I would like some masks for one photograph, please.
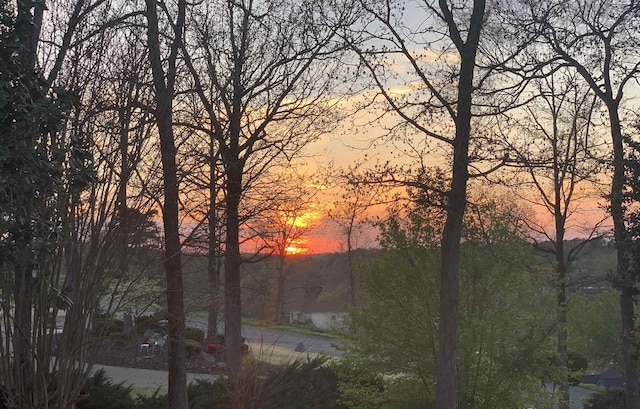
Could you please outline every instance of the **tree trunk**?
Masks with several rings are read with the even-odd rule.
[[[182,26],[184,22],[185,0],[179,0],[178,5],[179,9],[169,61],[169,70],[166,74],[166,81],[160,53],[160,34],[155,0],[146,0],[147,9],[149,58],[153,75],[156,107],[155,114],[159,134],[164,187],[163,220],[165,239],[165,256],[163,262],[165,271],[168,320],[168,386],[169,408],[174,409],[188,409],[186,379],[185,322],[183,291],[183,281],[181,263],[181,248],[178,217],[178,188],[175,144],[172,119],[172,110],[174,94],[175,64],[182,34]]]
[[[161,137],[161,148],[163,169],[164,189],[163,221],[165,236],[165,256],[163,261],[166,278],[166,289],[168,320],[169,356],[168,392],[170,408],[174,409],[187,408],[186,379],[185,323],[183,291],[183,282],[181,264],[181,246],[179,237],[178,214],[178,194],[177,169],[175,161],[176,148],[174,144],[170,110],[172,103],[159,104],[158,115],[158,125]],[[171,101],[167,97],[164,101]]]
[[[237,160],[231,163],[226,162],[227,182],[226,213],[226,251],[224,263],[225,289],[225,346],[226,368],[228,376],[233,379],[240,373],[242,360],[241,318],[242,314],[241,302],[240,269],[241,265],[239,243],[239,206],[242,190],[242,163]]]
[[[614,235],[617,251],[617,276],[631,279],[633,275],[629,270],[628,257],[627,253],[629,249],[628,242],[629,240],[624,219],[624,204],[625,172],[623,138],[618,110],[618,103],[614,101],[606,101],[610,122],[613,150],[614,176],[613,176],[610,201],[611,207],[611,214],[614,225]],[[635,329],[635,317],[633,296],[629,287],[621,290],[620,298],[623,348],[623,361],[627,409],[640,409],[640,386],[638,378],[638,358],[637,343],[635,336],[631,336]],[[637,277],[633,277],[634,282]]]
[[[558,406],[558,409],[569,409],[570,405],[570,390],[568,368],[568,346],[567,341],[568,337],[567,330],[567,309],[566,268],[563,273],[559,271],[558,278],[559,281],[557,299],[558,319],[557,346],[557,365],[560,370],[559,387],[560,394]]]
[[[456,353],[458,338],[458,314],[460,246],[463,218],[466,205],[466,193],[468,177],[468,147],[470,135],[472,78],[474,63],[472,59],[470,63],[463,56],[459,92],[460,100],[456,128],[456,136],[454,148],[454,156],[453,171],[447,206],[447,215],[441,241],[441,259],[440,296],[439,341],[436,396],[436,407],[440,409],[456,409],[457,387]]]
[[[220,259],[219,242],[218,221],[216,207],[216,203],[218,195],[217,185],[216,162],[216,156],[214,153],[214,140],[210,141],[209,200],[209,217],[208,221],[209,225],[208,250],[208,273],[210,302],[208,306],[208,313],[207,340],[213,340],[217,335],[218,315],[220,308]]]
[[[569,409],[570,403],[570,395],[568,369],[567,320],[567,268],[565,260],[565,254],[564,239],[566,219],[561,205],[563,199],[562,195],[563,181],[559,161],[560,153],[555,131],[554,133],[554,144],[553,148],[554,152],[554,166],[553,170],[554,184],[554,211],[555,233],[555,257],[557,281],[557,322],[558,326],[557,337],[557,359],[556,364],[560,370],[559,387],[560,394],[558,405],[558,409]]]
[[[282,253],[278,255],[278,261],[277,278],[275,290],[275,310],[273,316],[274,322],[279,323],[281,320],[284,310],[284,299],[286,276],[286,270],[285,272],[286,265],[284,251],[286,250],[282,249]]]
[[[353,220],[348,228],[347,235],[347,254],[349,281],[350,302],[352,306],[356,306],[357,286],[357,278],[355,274],[354,268],[353,253],[352,243],[353,225]]]
[[[634,321],[634,302],[632,292],[628,289],[624,289],[620,295],[620,303],[622,327],[623,334],[622,338],[623,342],[623,364],[625,384],[626,400],[626,409],[637,409],[640,405],[638,401],[638,371],[637,366],[638,357],[637,344],[634,333],[635,322]]]
[[[458,335],[458,314],[460,245],[464,212],[465,213],[469,158],[468,153],[471,131],[473,82],[476,55],[484,17],[485,0],[476,0],[473,4],[473,10],[470,17],[466,43],[462,42],[459,30],[445,1],[440,1],[440,5],[450,30],[450,34],[460,54],[460,73],[458,85],[457,114],[455,118],[455,138],[453,145],[452,179],[447,199],[447,213],[441,241],[440,305],[439,310],[437,382],[436,389],[436,408],[441,409],[455,409],[457,402],[457,379],[456,358]]]
[[[29,408],[33,406],[35,394],[33,376],[32,372],[34,368],[31,343],[32,335],[32,318],[34,278],[33,273],[36,267],[33,257],[31,244],[33,240],[31,223],[34,213],[34,195],[21,195],[18,207],[21,213],[17,220],[17,230],[19,234],[19,248],[14,260],[14,292],[15,314],[13,344],[13,349],[15,356],[13,363],[16,380],[15,385],[21,385],[18,408]],[[37,45],[40,33],[43,11],[45,7],[44,2],[40,4],[25,0],[18,0],[15,27],[18,40],[21,45],[18,56],[22,69],[27,73],[33,72],[35,66]],[[29,132],[24,135],[24,148],[29,149],[35,149],[35,133]]]
[[[210,300],[208,305],[207,328],[206,340],[213,340],[218,334],[217,325],[218,327],[218,315],[220,311],[220,260],[216,250],[213,255],[210,249],[209,253],[208,268],[209,290]]]

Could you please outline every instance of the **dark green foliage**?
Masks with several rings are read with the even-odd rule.
[[[637,136],[640,131],[640,121],[635,124],[635,131],[624,136],[624,142],[628,145],[627,154],[627,159],[625,162],[626,182],[627,188],[625,192],[626,211],[626,215],[629,237],[633,238],[624,243],[625,256],[628,260],[629,266],[628,270],[624,272],[622,276],[613,275],[609,277],[613,287],[619,290],[626,290],[631,292],[636,296],[640,291],[634,286],[640,279],[640,264],[635,260],[635,256],[640,250],[640,240],[636,239],[640,236],[640,211],[636,206],[640,200],[640,143],[637,139]]]
[[[581,354],[574,351],[568,351],[568,360],[569,382],[571,386],[577,386],[580,382],[585,372],[588,367],[588,358]]]
[[[136,331],[141,334],[150,329],[157,330],[159,327],[159,320],[152,316],[141,316],[136,318]]]
[[[318,357],[312,359],[308,357],[306,361],[298,360],[288,365],[281,370],[274,373],[266,379],[262,388],[264,392],[264,409],[334,409],[345,408],[338,401],[340,397],[338,387],[338,376],[333,367],[325,365],[326,358]]]
[[[385,385],[380,375],[366,367],[350,359],[346,359],[332,364],[332,368],[337,372],[339,379],[340,402],[347,407],[374,409],[380,407],[385,392]]]
[[[88,379],[81,392],[81,396],[76,406],[79,409],[132,409],[134,406],[134,401],[131,396],[132,386],[126,386],[122,383],[118,384],[114,384],[107,376],[103,370],[98,370],[95,374]]]
[[[186,327],[185,330],[185,338],[188,339],[194,340],[198,342],[202,342],[204,339],[204,332],[202,329],[195,327]]]
[[[18,252],[28,247],[37,255],[45,251],[55,243],[60,225],[54,211],[56,193],[65,188],[77,193],[88,187],[95,179],[90,156],[85,143],[76,136],[67,141],[60,137],[65,118],[76,98],[73,94],[57,86],[49,90],[40,72],[30,66],[24,66],[20,58],[29,52],[21,42],[13,16],[6,0],[1,0],[0,5],[0,212],[2,216],[2,229],[5,233],[0,244],[0,261],[13,261]]]
[[[124,332],[124,321],[122,320],[106,318],[98,318],[93,321],[93,330],[96,335],[102,335],[100,336],[109,335],[115,333],[120,333]]]
[[[122,332],[114,332],[109,334],[110,339],[116,347],[123,348],[128,346],[132,339],[132,335],[130,333]]]
[[[196,381],[188,385],[188,393],[189,409],[209,409],[219,407],[221,408],[220,402],[228,396],[228,391],[226,383],[222,381],[214,382],[199,380]]]
[[[192,339],[186,339],[185,342],[186,353],[189,358],[191,358],[197,356],[201,353],[202,349],[202,348],[199,342]]]
[[[531,255],[530,246],[519,234],[518,216],[510,203],[484,197],[477,197],[465,218],[464,239],[461,247],[460,274],[458,369],[458,396],[461,408],[492,409],[536,405],[543,392],[540,387],[541,372],[550,364],[546,358],[552,345],[548,330],[554,323],[549,318],[552,300],[539,290],[545,284],[527,271],[527,263]],[[381,227],[381,249],[377,260],[369,267],[359,272],[361,287],[368,297],[365,304],[352,310],[352,317],[357,329],[345,357],[373,373],[388,375],[386,379],[403,379],[404,383],[388,381],[382,394],[368,388],[362,388],[352,382],[344,387],[355,407],[367,408],[386,407],[402,407],[408,396],[419,396],[426,408],[435,395],[438,337],[440,251],[438,234],[442,218],[438,208],[416,208],[397,209]],[[413,394],[403,393],[411,385]]]
[[[584,405],[585,409],[626,409],[625,399],[626,399],[624,390],[619,388],[614,388],[601,392],[594,393],[585,400]]]
[[[568,320],[569,328],[569,345],[572,350],[577,351],[589,358],[589,364],[594,367],[622,366],[622,339],[620,335],[622,331],[620,316],[620,296],[617,290],[609,289],[595,296],[587,296],[576,293],[571,294]]]
[[[138,395],[135,399],[132,409],[169,409],[169,403],[166,394],[159,395],[159,390],[156,390],[153,395],[149,396]]]
[[[338,373],[350,373],[353,379],[357,376],[363,384],[369,385],[376,390],[381,390],[382,382],[378,377],[369,375],[343,365],[328,363],[327,357],[319,357],[311,359],[298,360],[282,368],[265,369],[262,365],[248,365],[240,376],[232,382],[223,377],[214,382],[200,380],[190,384],[188,388],[189,409],[233,408],[290,409],[344,409],[348,408],[341,402],[341,394],[338,387],[339,379]],[[132,387],[121,384],[114,384],[101,369],[89,379],[82,391],[82,396],[77,406],[78,409],[163,409],[168,408],[168,400],[166,395],[160,395],[157,390],[152,396],[138,396],[134,400],[131,396]]]

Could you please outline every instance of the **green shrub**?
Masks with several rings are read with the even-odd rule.
[[[124,321],[116,319],[108,318],[97,318],[93,320],[93,332],[98,335],[108,335],[114,333],[119,333],[124,332]]]
[[[334,365],[327,365],[327,358],[322,357],[313,359],[299,360],[283,368],[266,370],[262,364],[249,365],[233,382],[221,377],[215,382],[199,380],[188,385],[189,409],[200,409],[242,407],[258,407],[262,409],[347,409],[339,402],[338,377]],[[99,371],[87,381],[82,391],[84,397],[78,404],[77,409],[168,409],[167,394],[160,395],[158,390],[151,396],[139,396],[131,398],[132,387],[121,384],[114,385],[103,371]],[[200,350],[200,344],[193,340],[186,340],[187,345]]]
[[[340,394],[338,388],[338,376],[333,367],[327,365],[327,357],[318,357],[316,358],[309,358],[305,361],[298,360],[288,365],[280,371],[276,371],[267,376],[264,382],[263,391],[264,409],[294,409],[298,408],[313,409],[339,409],[346,408],[339,403]]]
[[[168,398],[167,394],[159,395],[159,388],[150,396],[138,395],[135,399],[134,405],[134,409],[169,409],[169,405]]]
[[[150,329],[158,330],[159,326],[159,320],[152,316],[141,316],[136,319],[136,331],[141,334]]]
[[[219,380],[214,382],[206,380],[197,380],[188,385],[188,393],[189,409],[207,409],[228,407],[228,402],[229,392],[227,383],[223,380]]]
[[[159,311],[152,315],[158,321],[164,320],[168,320],[170,318],[170,314],[166,311]]]
[[[620,388],[613,388],[602,392],[598,392],[591,395],[584,401],[584,405],[585,409],[626,409],[625,394],[624,390]]]
[[[120,332],[114,332],[109,334],[109,337],[116,347],[123,348],[128,346],[132,338],[130,333]]]
[[[134,409],[134,400],[130,395],[132,390],[131,386],[125,386],[124,383],[115,384],[107,376],[102,368],[89,378],[81,390],[81,396],[76,405],[77,409]]]
[[[332,364],[339,377],[340,402],[348,408],[363,408],[372,409],[382,407],[382,402],[389,400],[387,394],[388,392],[385,387],[385,383],[381,376],[375,374],[357,362],[349,360],[342,360]],[[409,397],[411,394],[404,392],[403,397]],[[403,389],[407,390],[406,383]]]
[[[198,381],[189,385],[189,409],[225,408],[236,407],[241,408],[255,407],[263,409],[347,409],[339,401],[340,393],[338,389],[338,376],[332,365],[327,365],[327,357],[295,361],[283,368],[271,368],[258,363],[246,365],[240,375],[231,381],[221,378],[214,382],[204,381]]]
[[[201,353],[202,349],[202,348],[199,342],[195,340],[191,339],[186,339],[185,342],[186,353],[189,358],[191,358],[197,356]]]
[[[569,372],[569,384],[572,386],[577,386],[580,382],[584,374],[588,367],[588,358],[581,354],[574,351],[568,351],[567,364]]]
[[[189,384],[187,389],[188,399],[188,409],[195,409],[227,408],[228,398],[229,395],[227,387],[226,381],[220,380],[214,382],[207,380],[196,380]],[[169,409],[168,399],[167,394],[160,395],[158,390],[151,396],[146,396],[140,395],[136,397],[134,409]]]
[[[195,327],[186,327],[185,330],[185,339],[189,339],[194,340],[200,343],[204,340],[204,332],[202,329]]]

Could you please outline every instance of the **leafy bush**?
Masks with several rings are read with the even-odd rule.
[[[152,316],[141,316],[136,319],[136,331],[141,334],[150,329],[154,329],[155,330],[159,328],[159,320]]]
[[[279,371],[275,371],[265,379],[264,390],[264,409],[295,408],[318,409],[338,409],[343,407],[338,401],[340,396],[338,388],[338,375],[332,367],[325,365],[328,359],[324,357],[309,358],[305,361],[297,360]]]
[[[588,367],[588,358],[581,354],[574,351],[569,351],[568,354],[567,364],[569,372],[569,384],[573,386],[577,386],[580,382],[585,372]]]
[[[168,398],[167,394],[159,395],[159,388],[150,396],[138,395],[135,399],[134,405],[133,409],[169,409],[169,405]]]
[[[132,338],[130,333],[120,332],[114,332],[109,334],[109,337],[116,347],[124,348],[124,347],[128,346]]]
[[[338,374],[339,380],[340,402],[347,407],[360,409],[362,408],[373,409],[382,407],[382,401],[393,401],[384,396],[387,392],[384,382],[380,376],[357,362],[352,360],[342,360],[333,364],[333,366]],[[405,397],[410,394],[404,394]]]
[[[219,407],[228,407],[226,400],[228,399],[229,393],[226,382],[221,380],[214,382],[203,380],[197,380],[188,385],[188,397],[189,409],[209,409]]]
[[[166,311],[159,311],[152,315],[158,321],[164,320],[168,320],[170,318],[170,314]]]
[[[199,342],[195,340],[191,339],[186,339],[185,342],[186,353],[189,358],[191,358],[197,356],[201,353],[202,349],[202,348]]]
[[[103,370],[99,370],[93,376],[89,378],[82,390],[80,399],[77,405],[77,409],[169,409],[169,404],[167,394],[160,394],[159,389],[150,396],[138,395],[134,400],[131,396],[132,387],[121,384],[114,384],[107,376]],[[214,382],[199,380],[188,385],[189,409],[208,409],[216,407],[228,407],[216,405],[223,399],[227,399],[228,391],[225,382]],[[0,400],[0,409],[3,403]]]
[[[225,345],[225,338],[223,334],[218,334],[209,342],[217,344]],[[249,353],[249,345],[245,343],[245,337],[241,337],[242,344],[241,347],[241,351],[243,356]]]
[[[200,343],[204,340],[204,332],[202,329],[195,327],[186,327],[185,330],[185,338],[188,339],[194,340]]]
[[[228,408],[237,408],[258,407],[262,409],[347,409],[339,403],[338,376],[333,366],[327,364],[327,358],[318,358],[296,361],[283,368],[267,368],[259,363],[247,365],[239,376],[231,381],[222,378],[214,382],[206,381],[198,381],[189,385],[189,409]]]
[[[101,368],[92,376],[87,381],[81,391],[81,396],[76,405],[77,409],[133,409],[134,405],[134,401],[130,395],[132,390],[131,386],[125,386],[124,383],[114,384]]]
[[[328,364],[326,357],[295,361],[283,368],[266,367],[259,363],[248,366],[233,382],[221,377],[215,382],[200,380],[188,385],[189,408],[193,409],[258,407],[262,409],[347,409],[340,401],[337,366]],[[82,391],[83,397],[76,407],[80,409],[168,409],[168,400],[166,394],[160,395],[157,390],[152,396],[138,396],[134,400],[131,396],[132,387],[121,384],[114,384],[101,369],[88,380]],[[187,340],[187,344],[195,348],[200,352],[200,345],[194,340]]]
[[[114,333],[119,333],[124,332],[124,321],[116,319],[108,318],[97,318],[93,320],[93,330],[95,334],[100,335],[108,335]]]
[[[594,393],[585,400],[584,405],[585,409],[626,409],[625,396],[624,390],[620,388],[613,388],[602,392]]]

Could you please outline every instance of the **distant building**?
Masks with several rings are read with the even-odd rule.
[[[604,387],[608,389],[613,388],[624,388],[624,379],[615,369],[611,369],[611,368],[606,370],[599,374],[594,374],[584,375],[582,378],[582,383],[588,384],[592,384]]]
[[[349,328],[350,318],[349,314],[343,311],[337,312],[304,312],[297,311],[289,313],[289,324],[303,323],[308,322],[313,324],[317,328],[323,330],[333,330],[331,329],[345,330]]]

